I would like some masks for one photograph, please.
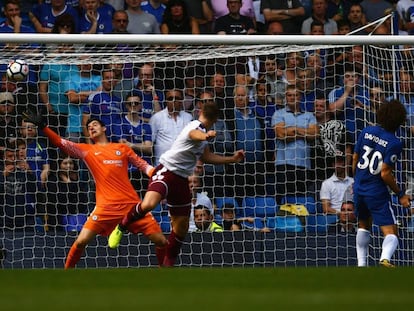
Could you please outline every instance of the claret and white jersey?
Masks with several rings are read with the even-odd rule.
[[[170,171],[182,177],[186,178],[192,174],[196,165],[197,160],[201,157],[208,142],[206,141],[193,141],[189,136],[190,131],[197,129],[206,132],[206,130],[199,120],[195,120],[186,125],[185,127],[177,137],[170,149],[160,156],[160,163]]]

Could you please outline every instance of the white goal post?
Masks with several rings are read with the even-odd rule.
[[[199,92],[207,90],[214,94],[214,76],[218,73],[224,74],[223,117],[228,127],[231,148],[222,152],[229,152],[237,146],[261,146],[261,151],[268,154],[244,167],[230,166],[222,170],[207,167],[200,177],[215,208],[216,222],[224,225],[222,211],[223,203],[235,202],[237,218],[253,218],[254,223],[242,222],[242,231],[227,231],[223,233],[190,232],[177,262],[178,266],[255,266],[333,266],[356,265],[355,232],[343,232],[339,217],[323,213],[320,197],[321,180],[315,176],[317,153],[310,152],[312,166],[305,193],[295,193],[293,201],[278,197],[274,158],[268,155],[277,152],[277,147],[266,146],[276,137],[267,134],[271,127],[271,115],[261,115],[254,104],[257,99],[257,88],[261,81],[274,92],[266,94],[278,110],[285,103],[284,92],[270,87],[273,77],[285,87],[302,72],[313,81],[301,93],[315,92],[312,100],[321,95],[327,102],[334,101],[331,91],[343,85],[345,69],[352,66],[359,75],[358,87],[361,91],[361,100],[368,104],[355,117],[349,145],[355,140],[359,127],[375,122],[375,107],[374,96],[381,96],[381,100],[406,96],[406,106],[414,105],[414,62],[414,38],[410,36],[295,36],[134,35],[26,34],[0,34],[0,66],[3,79],[1,92],[13,92],[16,109],[21,105],[43,105],[38,83],[47,83],[48,98],[57,88],[51,85],[63,81],[48,81],[44,68],[89,64],[92,75],[99,76],[109,65],[122,64],[130,69],[128,76],[121,79],[131,81],[132,89],[117,89],[121,97],[133,91],[140,79],[139,70],[144,63],[153,66],[156,91],[163,95],[170,83],[177,88],[190,88],[188,100],[193,103],[185,109],[193,114]],[[3,178],[0,190],[2,208],[0,215],[0,268],[62,268],[69,249],[79,231],[79,225],[69,226],[66,215],[76,216],[76,212],[62,211],[63,204],[55,194],[56,201],[50,203],[48,194],[38,195],[40,189],[32,190],[32,199],[23,203],[17,199],[19,195],[17,181]],[[157,267],[154,247],[145,237],[127,234],[117,250],[108,249],[106,237],[98,237],[87,249],[78,266],[90,268],[111,267]],[[399,266],[414,266],[414,227],[410,213],[394,204],[399,221],[400,243],[394,259]],[[414,154],[414,136],[411,132],[414,122],[414,109],[408,108],[408,123],[399,134],[405,145],[403,157],[397,166],[396,176],[412,191],[414,186],[411,165]],[[233,111],[234,86],[244,83],[249,93],[249,113],[257,120],[244,124],[243,135],[236,128],[242,123]],[[16,88],[8,88],[4,69],[12,59],[21,59],[29,64],[31,71],[30,81],[18,82]],[[78,162],[80,176],[87,186],[68,198],[64,206],[75,204],[81,193],[87,197],[86,208],[79,214],[86,215],[94,206],[94,184],[84,165]],[[370,265],[377,265],[382,241],[378,227],[373,227],[369,258]],[[280,206],[287,202],[306,206],[310,215],[297,217],[280,212]],[[51,165],[50,182],[57,185],[58,149],[45,143]],[[168,235],[168,211],[162,206],[153,213]],[[281,75],[280,81],[273,75],[266,76],[266,61],[275,63],[274,74],[278,71]],[[19,217],[24,221],[14,228],[13,207],[27,212]],[[17,135],[21,135],[20,118],[13,112],[6,112],[16,118]],[[32,161],[41,156],[39,149],[35,144]],[[290,68],[289,57],[296,57],[297,64]],[[0,128],[5,133],[11,129],[2,122]],[[66,89],[58,94],[52,94],[59,98],[66,96]],[[254,159],[259,156],[255,149],[249,151]],[[59,47],[68,45],[74,48],[61,51]],[[294,73],[294,78],[285,75],[286,69]],[[187,83],[197,83],[195,78],[201,78],[199,87]],[[317,144],[312,143],[308,147],[315,151]],[[32,87],[18,87],[30,82]],[[32,221],[25,223],[25,217],[32,217]],[[39,102],[26,102],[35,97]],[[143,196],[146,189],[137,189]],[[88,100],[84,100],[81,105],[88,106]],[[334,141],[332,137],[324,137],[330,142]],[[317,57],[311,65],[310,58]],[[408,85],[403,91],[403,81]],[[261,142],[250,141],[251,137]]]

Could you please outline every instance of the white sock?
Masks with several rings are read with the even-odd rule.
[[[392,234],[389,234],[385,236],[382,244],[382,251],[380,259],[380,261],[384,259],[386,259],[390,261],[398,245],[398,238],[396,235]]]
[[[370,242],[370,233],[368,230],[359,228],[357,231],[356,238],[356,247],[357,255],[358,267],[363,267],[367,266],[368,247]]]

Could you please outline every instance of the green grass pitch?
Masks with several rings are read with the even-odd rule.
[[[405,267],[393,269],[379,268],[307,268],[211,268],[137,269],[78,269],[67,271],[57,270],[0,270],[0,311],[22,310],[100,310],[138,310],[146,311],[163,310],[197,311],[204,310],[251,310],[255,311],[268,310],[288,311],[293,310],[356,310],[403,310],[412,309],[414,304],[412,284],[414,277],[414,269]]]

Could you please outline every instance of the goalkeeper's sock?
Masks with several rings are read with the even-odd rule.
[[[131,209],[123,219],[119,227],[122,230],[120,231],[126,232],[129,225],[130,224],[135,221],[144,217],[146,213],[146,212],[143,211],[141,207],[141,202],[139,203]]]
[[[67,257],[65,265],[65,269],[67,269],[74,268],[77,263],[80,259],[82,255],[84,249],[82,248],[78,248],[78,244],[74,243],[71,248]]]
[[[171,233],[168,239],[168,244],[166,248],[166,252],[163,263],[163,266],[167,267],[171,267],[174,266],[176,260],[180,252],[181,248],[184,238],[178,237],[173,230]]]
[[[356,249],[357,255],[358,267],[363,267],[367,266],[367,262],[368,248],[370,241],[370,233],[368,230],[359,228],[357,231],[356,238]]]
[[[167,246],[162,246],[164,247],[156,247],[156,254],[159,265],[161,267],[163,266],[164,258],[165,258],[166,250]]]
[[[398,237],[394,234],[389,234],[385,236],[385,237],[382,244],[382,251],[381,255],[380,260],[381,261],[385,259],[389,261],[390,261],[398,245]]]

